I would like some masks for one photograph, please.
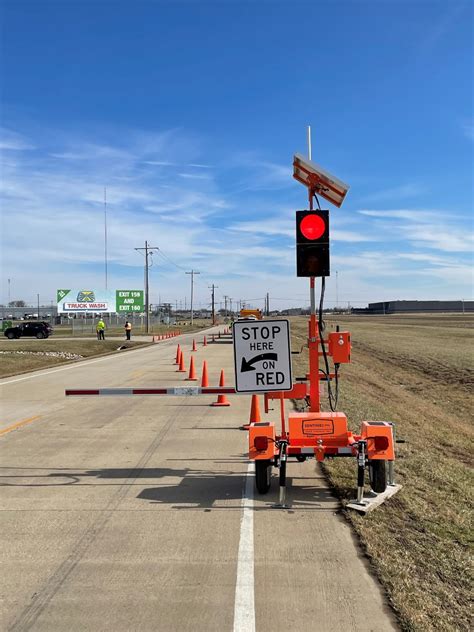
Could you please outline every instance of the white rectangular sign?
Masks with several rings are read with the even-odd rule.
[[[259,321],[251,320],[243,321],[233,323],[235,375],[236,392],[254,392],[287,391],[292,389],[291,360],[289,328],[289,322],[285,320],[267,320]]]

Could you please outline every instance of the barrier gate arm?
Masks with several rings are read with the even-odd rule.
[[[160,395],[191,396],[221,394],[225,394],[248,395],[248,393],[239,393],[232,387],[208,387],[184,386],[182,387],[154,388],[139,388],[117,387],[93,389],[65,389],[65,396],[105,396]]]

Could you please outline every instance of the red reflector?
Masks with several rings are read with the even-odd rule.
[[[254,445],[257,451],[263,451],[267,450],[268,446],[268,437],[266,436],[256,436],[254,440]]]
[[[382,437],[374,437],[374,447],[376,451],[383,451],[387,450],[389,446],[389,442],[388,437],[384,436],[380,436]]]
[[[316,240],[323,236],[326,228],[323,218],[318,215],[309,214],[304,217],[300,224],[300,230],[304,237],[309,240]]]

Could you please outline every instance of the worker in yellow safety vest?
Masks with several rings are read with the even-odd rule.
[[[105,330],[106,326],[105,323],[101,317],[98,322],[96,327],[97,337],[98,340],[105,340]]]
[[[131,323],[127,320],[125,323],[125,327],[126,339],[129,340],[131,339],[131,333],[132,327]]]

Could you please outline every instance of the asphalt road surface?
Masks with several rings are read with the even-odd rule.
[[[247,433],[239,427],[248,420],[250,396],[230,396],[230,408],[210,407],[213,397],[155,396],[64,398],[65,388],[182,386],[186,379],[173,364],[177,342],[182,343],[188,365],[193,333],[141,349],[1,380],[1,572],[2,596],[0,629],[14,631],[207,631],[269,632],[295,630],[382,632],[397,629],[378,583],[373,579],[348,525],[336,514],[338,507],[314,462],[289,463],[288,509],[274,509],[278,491],[276,477],[269,495],[255,497],[251,467],[246,459]],[[204,358],[208,361],[210,385],[217,385],[220,369],[225,368],[228,385],[233,383],[232,345],[222,340],[203,348],[201,332],[195,357],[198,374]],[[267,417],[277,419],[277,410]]]

